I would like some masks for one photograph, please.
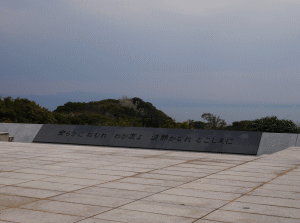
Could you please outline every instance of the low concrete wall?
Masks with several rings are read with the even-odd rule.
[[[300,134],[298,134],[297,137],[297,141],[295,146],[298,147],[300,147]]]
[[[286,149],[290,147],[300,147],[300,134],[284,133],[268,133],[264,132],[262,135],[257,153],[257,157],[264,154],[271,154]],[[43,124],[31,124],[9,123],[0,123],[0,132],[8,132],[10,137],[14,137],[12,142],[24,142],[31,143],[40,130]],[[4,139],[7,141],[10,141],[8,140]]]
[[[9,133],[5,132],[0,132],[0,141],[7,141],[5,142],[9,141]]]
[[[298,134],[288,133],[268,133],[264,132],[261,139],[258,150],[257,155],[258,156],[265,154],[270,154],[286,149],[290,147],[296,146]]]
[[[32,124],[12,123],[0,123],[0,132],[8,132],[10,137],[11,136],[15,138],[12,139],[12,142],[22,142],[31,143],[43,124]]]

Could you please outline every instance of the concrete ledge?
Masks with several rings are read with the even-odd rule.
[[[300,147],[300,134],[298,134],[297,137],[297,141],[295,146],[298,147]]]
[[[270,154],[295,146],[297,141],[297,134],[285,133],[267,133],[263,132],[261,140],[257,154],[257,156],[259,156],[265,154]]]
[[[43,124],[33,124],[13,123],[0,123],[0,132],[6,132],[13,138],[10,138],[12,142],[24,142],[31,143],[39,131]],[[6,140],[9,141],[9,138]]]
[[[5,132],[0,132],[0,141],[4,141],[8,142],[9,140],[9,133]]]

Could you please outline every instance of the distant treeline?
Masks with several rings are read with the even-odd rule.
[[[150,103],[146,102],[139,98],[128,98],[124,96],[120,99],[108,99],[100,101],[94,101],[86,103],[76,102],[68,102],[61,106],[59,106],[52,112],[36,103],[25,98],[19,98],[13,99],[10,97],[2,98],[0,95],[0,122],[9,123],[53,124],[76,125],[111,126],[136,127],[168,128],[179,129],[194,129],[217,130],[242,131],[279,132],[277,133],[300,133],[300,126],[297,126],[293,121],[284,119],[280,120],[275,116],[268,116],[260,119],[237,121],[233,122],[232,125],[227,125],[225,121],[218,116],[208,113],[201,114],[201,118],[206,122],[200,121],[189,120],[182,122],[178,122],[159,110]]]

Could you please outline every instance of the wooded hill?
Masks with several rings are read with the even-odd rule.
[[[2,98],[0,95],[0,122],[13,123],[57,124],[72,125],[114,126],[163,128],[186,129],[226,130],[233,131],[253,131],[270,132],[293,133],[300,133],[300,128],[292,120],[280,120],[275,116],[252,120],[246,120],[233,122],[232,125],[227,125],[225,121],[218,116],[209,113],[205,113],[200,116],[207,122],[189,120],[182,122],[177,122],[166,114],[158,109],[150,103],[146,102],[139,98],[128,98],[124,96],[122,99],[108,99],[100,101],[94,101],[86,103],[76,102],[68,102],[61,106],[59,106],[52,112],[38,105],[35,101],[31,101],[25,98],[21,99],[20,98],[14,99],[10,97]]]

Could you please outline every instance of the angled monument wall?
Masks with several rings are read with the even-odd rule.
[[[70,144],[93,145],[119,147],[163,149],[185,151],[208,152],[239,154],[250,155],[256,155],[259,145],[262,133],[258,132],[229,131],[213,130],[170,129],[162,128],[145,128],[127,127],[95,126],[65,125],[44,124],[33,141],[35,142],[58,143]]]
[[[259,156],[265,154],[270,154],[286,149],[290,147],[296,146],[298,134],[288,133],[269,133],[263,132],[261,140],[257,154]]]
[[[14,137],[12,141],[13,142],[22,142],[31,143],[43,125],[44,124],[31,124],[13,123],[0,123],[0,132],[8,132],[9,134],[9,136],[13,136]]]
[[[212,130],[169,129],[159,128],[145,128],[123,127],[97,126],[69,125],[30,124],[12,123],[0,123],[0,132],[8,132],[10,136],[14,137],[13,142],[25,142],[29,143],[33,142],[52,143],[88,145],[110,146],[115,147],[143,148],[154,149],[164,149],[185,151],[208,152],[227,153],[249,155],[257,155],[270,154],[292,147],[300,147],[300,134],[255,132],[230,131]]]

